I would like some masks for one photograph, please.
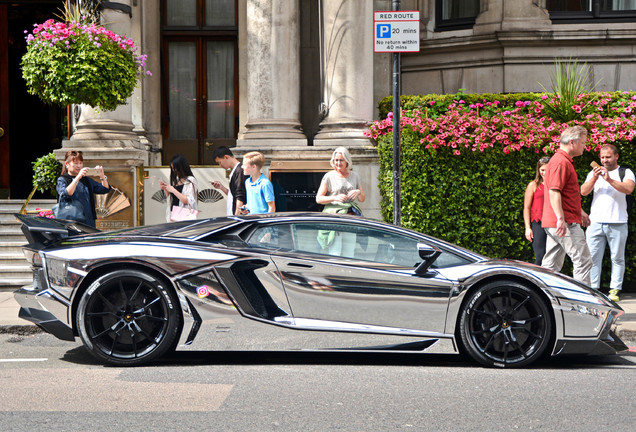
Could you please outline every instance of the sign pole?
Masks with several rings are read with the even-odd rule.
[[[393,222],[396,226],[400,226],[401,222],[401,132],[400,107],[400,100],[401,96],[400,91],[400,53],[393,53],[393,144],[393,204],[394,208],[393,215]]]
[[[420,32],[419,11],[400,11],[400,0],[392,0],[392,11],[374,11],[374,26],[375,30],[374,45],[374,53],[392,53],[393,121],[393,222],[396,226],[401,226],[401,124],[400,120],[401,116],[400,106],[401,92],[401,72],[401,52],[420,52]]]
[[[401,226],[401,138],[400,101],[401,97],[400,80],[400,52],[393,52],[392,80],[393,92],[393,223],[397,226]],[[400,11],[400,0],[392,0],[392,11]]]

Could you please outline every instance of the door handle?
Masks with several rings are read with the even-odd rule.
[[[1,126],[0,128],[0,138],[4,135],[5,131],[4,130]]]
[[[214,143],[212,142],[205,142],[205,146],[208,148],[214,145]]]
[[[292,267],[304,268],[308,268],[310,269],[314,267],[313,265],[303,264],[299,263],[295,263],[291,262],[292,263],[287,263],[287,266]]]

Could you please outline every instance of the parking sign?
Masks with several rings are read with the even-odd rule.
[[[390,38],[391,34],[391,24],[385,23],[381,24],[377,24],[376,27],[376,38],[383,39]]]
[[[375,41],[374,52],[419,52],[420,48],[420,30],[419,11],[378,11],[374,13]]]

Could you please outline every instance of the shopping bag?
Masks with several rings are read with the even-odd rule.
[[[174,222],[179,221],[192,220],[196,219],[199,212],[198,210],[194,210],[188,207],[173,206],[171,212],[170,220]]]
[[[86,221],[83,205],[79,201],[73,200],[63,200],[52,207],[53,214],[56,219],[60,219],[71,220],[80,222],[85,223]]]

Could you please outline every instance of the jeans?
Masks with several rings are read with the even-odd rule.
[[[592,223],[587,229],[586,236],[589,249],[592,257],[593,263],[591,271],[591,286],[596,289],[600,289],[600,282],[604,252],[607,244],[609,245],[611,261],[612,262],[611,273],[610,289],[614,289],[621,290],[625,271],[625,258],[624,260],[626,242],[628,234],[628,227],[627,223]]]
[[[546,251],[542,262],[542,266],[554,271],[560,272],[563,265],[566,253],[571,258],[573,265],[573,278],[588,285],[591,285],[590,272],[593,264],[589,249],[585,238],[585,234],[580,225],[575,223],[567,224],[567,230],[564,236],[560,237],[555,234],[556,228],[544,228],[547,234]]]
[[[541,226],[541,222],[531,221],[531,227],[533,234],[533,238],[532,245],[535,255],[535,264],[540,266],[546,251],[546,245],[547,235],[545,231]]]

